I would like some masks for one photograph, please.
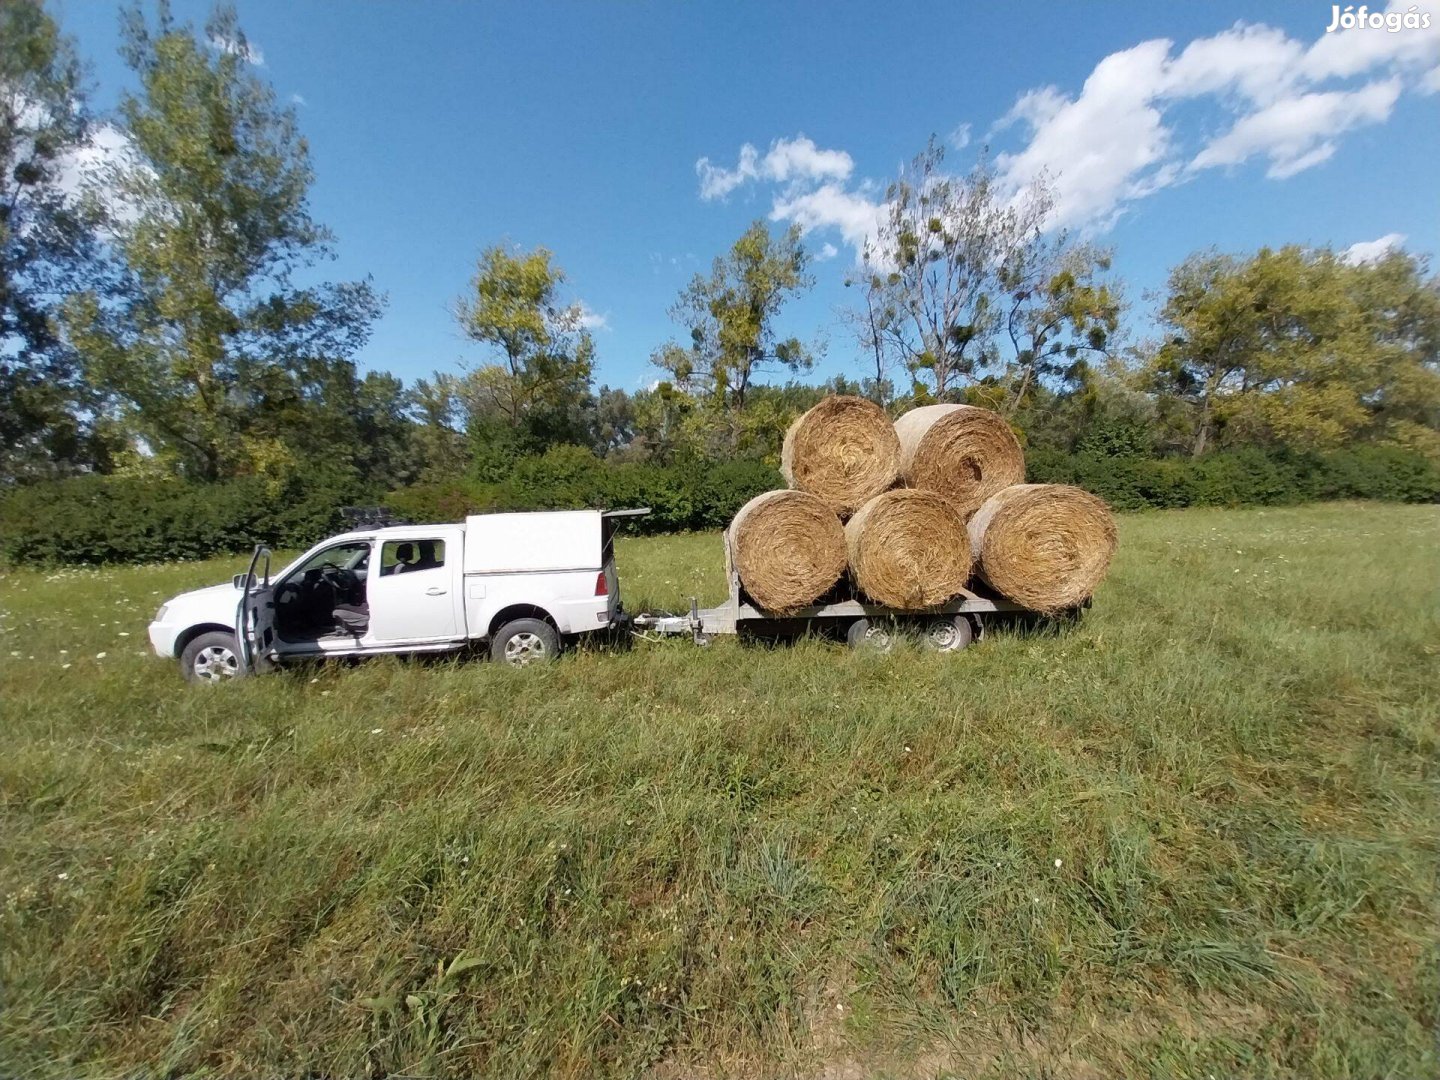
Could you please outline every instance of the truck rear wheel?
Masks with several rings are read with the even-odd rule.
[[[493,660],[515,666],[522,666],[554,660],[560,652],[560,637],[555,628],[548,623],[538,619],[526,618],[504,624],[495,634],[491,646],[491,656]]]

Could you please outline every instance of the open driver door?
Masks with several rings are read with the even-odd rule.
[[[241,592],[236,615],[236,634],[238,658],[242,674],[252,674],[265,668],[275,640],[274,622],[275,610],[270,574],[271,551],[263,545],[257,545],[246,573],[235,577],[235,583]]]

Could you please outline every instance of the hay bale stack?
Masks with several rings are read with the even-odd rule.
[[[987,500],[969,522],[969,533],[979,575],[1001,594],[1024,607],[1046,614],[1056,614],[1088,600],[1106,574],[1118,540],[1111,512],[1103,500],[1074,486],[1023,484],[1004,489]]]
[[[846,566],[845,534],[838,517],[821,499],[803,491],[784,490],[762,493],[745,504],[730,523],[730,541],[735,568],[746,591],[759,607],[781,615],[813,603],[839,580]]]
[[[846,523],[845,532],[851,573],[859,589],[874,602],[898,609],[922,609],[945,603],[962,592],[972,572],[971,546],[964,520],[949,499],[932,492],[898,488],[881,494],[870,500]]]
[[[912,409],[894,423],[901,447],[900,475],[907,487],[933,491],[951,499],[967,519],[989,498],[1004,488],[1024,481],[1024,453],[1005,419],[991,410],[965,405],[941,404]]]
[[[781,459],[781,471],[789,487],[808,492],[822,499],[835,513],[846,518],[874,496],[894,486],[899,473],[900,445],[894,426],[883,409],[874,402],[855,396],[828,396],[794,421],[785,434]]]

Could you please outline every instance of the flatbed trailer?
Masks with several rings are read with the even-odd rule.
[[[730,531],[726,530],[723,537],[728,598],[718,606],[703,609],[693,597],[689,612],[683,615],[643,612],[631,617],[631,627],[640,637],[690,635],[697,645],[708,645],[714,636],[771,630],[843,629],[851,647],[885,651],[893,645],[897,631],[907,628],[919,631],[927,645],[940,651],[957,651],[983,635],[983,616],[995,614],[1027,614],[1027,609],[987,592],[967,590],[941,606],[908,611],[852,599],[821,603],[780,614],[758,608],[744,592],[735,566]]]

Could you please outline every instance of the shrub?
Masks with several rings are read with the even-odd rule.
[[[179,481],[90,475],[18,488],[6,495],[0,505],[0,553],[9,562],[50,564],[164,561],[201,558],[219,553],[244,551],[259,543],[286,547],[305,546],[342,527],[341,507],[366,500],[367,491],[346,477],[297,478],[278,489],[256,478],[202,485]]]
[[[278,491],[255,478],[202,486],[179,481],[90,475],[18,488],[0,498],[0,556],[12,563],[101,563],[187,559],[246,550],[257,543],[288,547],[304,547],[344,527],[341,507],[382,501],[398,515],[418,522],[451,522],[484,510],[650,506],[652,515],[635,523],[636,530],[650,533],[723,528],[748,498],[783,485],[777,470],[761,462],[689,460],[669,465],[603,462],[583,448],[560,446],[540,455],[520,458],[501,482],[489,483],[470,478],[406,487],[380,497],[344,473],[299,476]],[[1274,505],[1326,499],[1369,498],[1413,502],[1440,501],[1440,468],[1421,454],[1400,447],[1370,446],[1326,454],[1265,453],[1254,448],[1219,452],[1198,459],[1137,457],[1122,439],[1092,444],[1078,454],[1036,449],[1027,458],[1027,475],[1032,482],[1077,484],[1106,499],[1117,511],[1188,506]]]

